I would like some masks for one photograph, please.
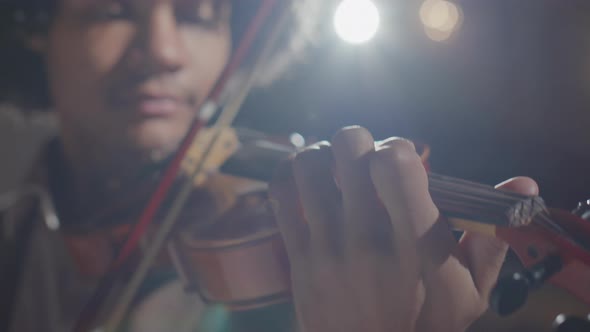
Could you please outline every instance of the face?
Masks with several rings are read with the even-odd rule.
[[[98,149],[115,156],[127,153],[164,156],[170,154],[183,138],[196,114],[198,105],[208,95],[224,68],[231,52],[230,1],[209,0],[62,0],[48,36],[46,60],[53,103],[60,119],[64,144],[83,150]]]

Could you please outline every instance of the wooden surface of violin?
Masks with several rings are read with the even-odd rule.
[[[253,131],[237,129],[233,134],[226,134],[225,142],[211,151],[215,161],[210,166],[220,168],[224,174],[216,174],[209,178],[208,185],[216,191],[225,203],[219,214],[214,218],[197,222],[184,229],[175,239],[169,250],[179,274],[183,277],[189,290],[198,291],[206,302],[224,303],[231,310],[244,310],[262,307],[290,300],[289,264],[280,233],[275,223],[268,199],[266,181],[270,180],[271,171],[280,160],[295,152],[297,147],[290,142],[288,138],[270,137]],[[192,153],[199,154],[199,146],[192,148]]]
[[[265,190],[241,194],[233,207],[207,228],[195,227],[194,231],[183,233],[175,243],[173,255],[177,256],[181,273],[186,278],[189,289],[196,289],[207,302],[223,303],[233,310],[245,310],[288,301],[290,292],[289,265],[279,230],[275,226],[273,215],[269,208]]]

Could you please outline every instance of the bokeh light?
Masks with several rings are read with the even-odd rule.
[[[301,134],[297,133],[292,133],[289,137],[289,139],[292,145],[297,148],[301,148],[305,147],[306,143],[306,141],[304,137]]]
[[[431,39],[437,41],[443,41],[449,39],[453,34],[461,26],[463,18],[462,12],[459,6],[451,2],[444,0],[426,0],[422,5],[420,9],[420,17],[425,29],[427,36]]]
[[[343,0],[336,10],[334,17],[334,26],[337,33],[340,38],[348,43],[357,44],[368,42],[375,36],[379,28],[380,22],[380,15],[377,6],[370,0]]]

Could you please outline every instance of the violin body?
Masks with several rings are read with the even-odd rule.
[[[272,138],[250,131],[237,133],[234,129],[223,132],[207,165],[206,176],[195,178],[193,194],[180,215],[168,245],[163,248],[153,266],[159,268],[175,269],[189,292],[198,292],[204,301],[210,303],[221,303],[232,310],[248,310],[290,300],[289,264],[281,236],[268,203],[267,182],[270,178],[268,163],[275,163],[296,150],[286,138]],[[108,275],[117,251],[132,231],[128,222],[123,221],[118,224],[98,229],[84,230],[63,228],[62,232],[67,247],[80,273],[85,276],[99,278]],[[183,165],[183,173],[189,173],[199,155],[207,144],[212,131],[204,130],[189,151],[187,160]],[[133,270],[143,254],[141,250],[133,255],[126,270]],[[146,243],[150,240],[159,225],[158,219],[146,234]],[[239,175],[222,174],[217,170],[221,167]],[[183,183],[184,179],[179,179],[177,183]]]
[[[285,249],[269,208],[265,191],[263,187],[241,193],[231,208],[207,229],[195,229],[177,238],[174,248],[178,268],[187,281],[188,289],[197,290],[206,301],[226,304],[232,310],[251,309],[289,300],[290,290],[290,271]],[[458,214],[470,216],[478,213],[477,209],[472,211],[454,210],[447,204],[439,204],[442,215],[448,215],[451,226],[460,231],[473,231],[499,238],[506,242],[517,255],[526,269],[540,264],[548,257],[558,257],[560,265],[557,271],[546,277],[547,281],[571,293],[584,302],[590,304],[590,251],[580,243],[590,244],[590,222],[566,211],[550,210],[551,219],[567,233],[561,234],[530,222],[506,224],[494,224],[487,220],[466,220],[453,218]],[[258,171],[251,171],[256,167],[255,158],[248,161],[247,156],[266,156],[267,162],[276,163],[294,149],[286,145],[282,149],[273,144],[273,149],[266,149],[264,144],[251,144],[242,147],[240,157],[224,165],[221,169],[240,176],[258,174],[257,179],[266,180],[271,177]],[[443,180],[448,182],[448,177],[431,177],[432,182]],[[429,150],[423,147],[421,151],[426,161]],[[437,188],[432,188],[436,203]],[[536,214],[542,211],[532,209],[529,213]],[[245,153],[249,149],[254,149],[257,153]],[[244,170],[240,169],[239,164],[247,165]],[[540,285],[529,285],[532,290]],[[461,185],[468,182],[458,180]],[[577,238],[573,242],[570,235]],[[474,184],[478,188],[482,185]]]
[[[263,190],[243,194],[238,198],[235,206],[217,220],[215,224],[208,228],[182,234],[175,243],[172,255],[177,256],[180,263],[177,267],[185,278],[188,288],[198,291],[206,302],[222,303],[232,310],[249,310],[290,300],[290,278],[289,263],[279,230],[275,226],[272,214],[268,207],[266,194]]]

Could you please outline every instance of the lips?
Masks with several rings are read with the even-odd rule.
[[[150,117],[164,117],[171,116],[180,112],[186,111],[189,107],[189,103],[185,99],[175,95],[155,92],[145,93],[142,92],[116,98],[115,104],[121,108],[130,110],[141,116]]]
[[[171,115],[179,112],[186,107],[186,103],[174,98],[166,97],[141,97],[135,99],[133,105],[137,112],[142,115],[149,116],[162,116]]]

